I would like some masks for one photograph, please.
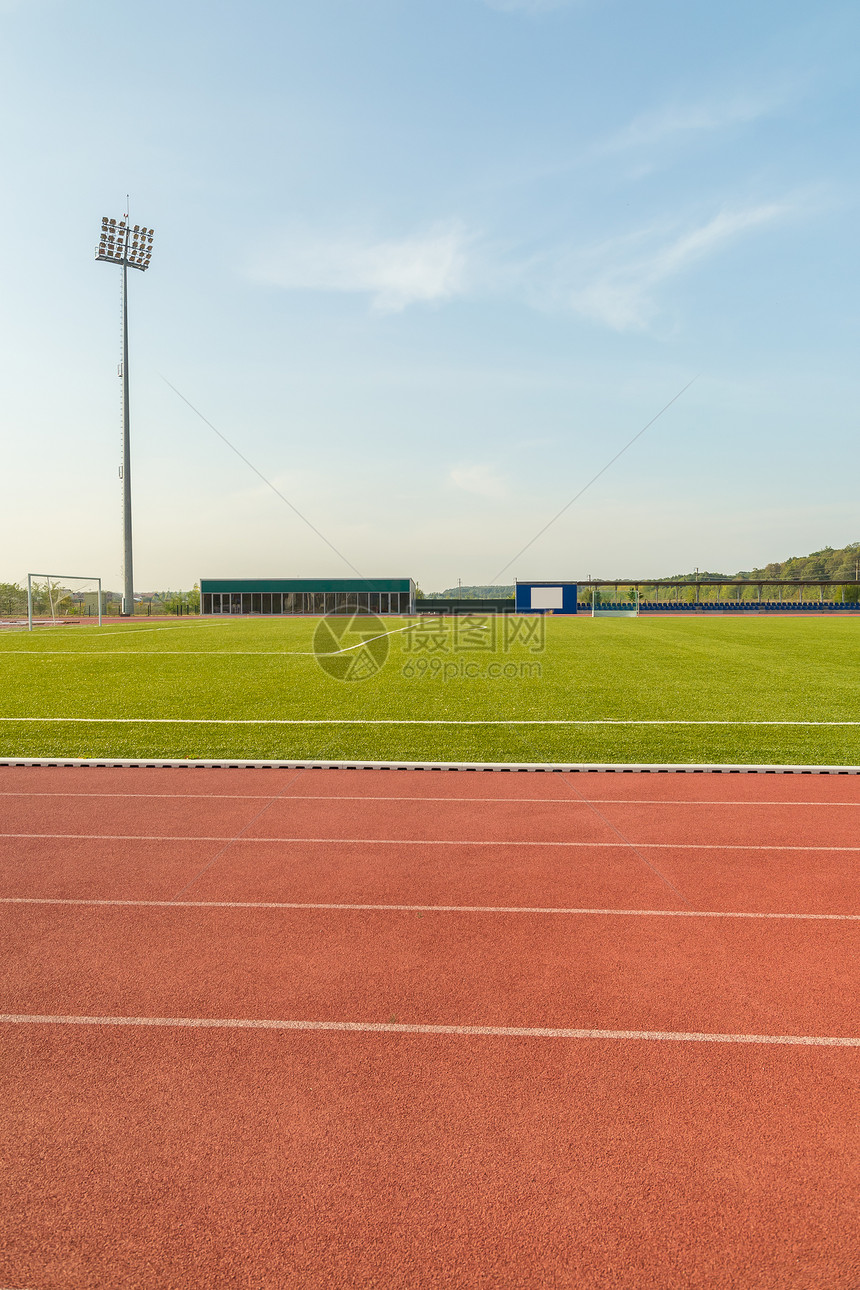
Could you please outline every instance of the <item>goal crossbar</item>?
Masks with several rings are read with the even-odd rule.
[[[62,575],[38,573],[27,573],[28,630],[33,631],[33,580],[44,579],[48,586],[50,596],[50,586],[52,582],[56,584],[66,581],[89,582],[97,585],[98,610],[98,625],[102,626],[102,583],[100,578],[77,575]]]

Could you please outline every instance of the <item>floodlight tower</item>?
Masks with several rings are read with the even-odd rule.
[[[125,617],[134,613],[132,539],[129,384],[128,343],[128,307],[127,268],[131,267],[144,271],[149,267],[152,251],[153,229],[136,225],[132,227],[127,213],[120,221],[107,217],[102,218],[99,244],[95,254],[97,260],[122,266],[122,359],[120,373],[122,380],[123,440],[123,458],[122,462],[124,539],[123,555],[124,579],[122,613]]]

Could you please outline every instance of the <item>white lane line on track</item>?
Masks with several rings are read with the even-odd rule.
[[[385,1023],[244,1019],[148,1017],[17,1015],[0,1015],[0,1024],[46,1024],[80,1026],[122,1026],[285,1030],[290,1031],[330,1031],[372,1033],[444,1035],[568,1039],[591,1039],[795,1045],[840,1047],[860,1047],[860,1038],[848,1037],[738,1034],[550,1028]]]
[[[545,804],[581,807],[591,804],[616,806],[637,805],[680,807],[687,806],[722,807],[759,806],[764,807],[841,807],[860,808],[860,802],[820,801],[698,799],[682,800],[626,798],[603,799],[587,797],[581,801],[573,798],[480,797],[353,795],[292,794],[283,798],[283,802],[345,802],[452,803],[481,805],[498,803],[531,806]],[[196,800],[209,802],[242,800],[268,800],[270,794],[98,792],[21,790],[0,791],[0,797],[47,798],[62,797],[77,798],[141,799]]]
[[[826,721],[792,720],[672,719],[443,719],[314,718],[244,718],[83,717],[49,716],[0,716],[0,722],[12,723],[85,724],[144,724],[255,726],[445,726],[484,727],[488,726],[635,727],[670,726],[715,727],[796,727],[807,728],[860,727],[860,720]]]
[[[649,849],[724,851],[844,852],[860,853],[860,846],[823,845],[735,844],[672,842],[649,842],[636,839],[621,841],[456,839],[433,838],[411,839],[252,836],[232,837],[216,835],[132,835],[14,832],[0,832],[0,838],[28,840],[60,840],[225,843],[246,844],[370,845],[431,847],[438,846],[510,847],[523,848],[540,847],[605,848],[628,849],[632,846]]]
[[[464,906],[254,901],[187,901],[53,898],[45,897],[0,897],[0,904],[45,905],[100,907],[233,909],[244,910],[318,910],[341,911],[458,913],[640,917],[810,920],[815,921],[860,921],[860,914],[832,914],[739,912],[729,911],[609,909],[601,908]]]

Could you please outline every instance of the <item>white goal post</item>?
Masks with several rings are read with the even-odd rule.
[[[610,599],[610,594],[594,587],[592,594],[592,617],[638,617],[640,613],[640,600],[638,590],[633,590],[627,594],[634,598],[620,601],[614,596]]]
[[[98,625],[102,626],[102,583],[100,578],[75,575],[63,575],[32,573],[27,574],[28,631],[33,631],[33,616],[34,584],[38,586],[38,579],[44,579],[52,620],[56,617],[54,610],[54,592],[70,590],[64,585],[69,582],[83,582],[93,584],[97,587],[97,603]]]

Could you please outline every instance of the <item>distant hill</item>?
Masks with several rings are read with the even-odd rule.
[[[759,578],[792,580],[797,579],[833,579],[856,580],[860,575],[860,542],[855,542],[838,549],[827,547],[805,556],[793,556],[783,562],[773,562],[762,567],[730,574],[699,570],[698,575],[700,579],[728,577],[748,579],[754,581]],[[695,573],[670,576],[669,580],[686,580],[695,578]]]

